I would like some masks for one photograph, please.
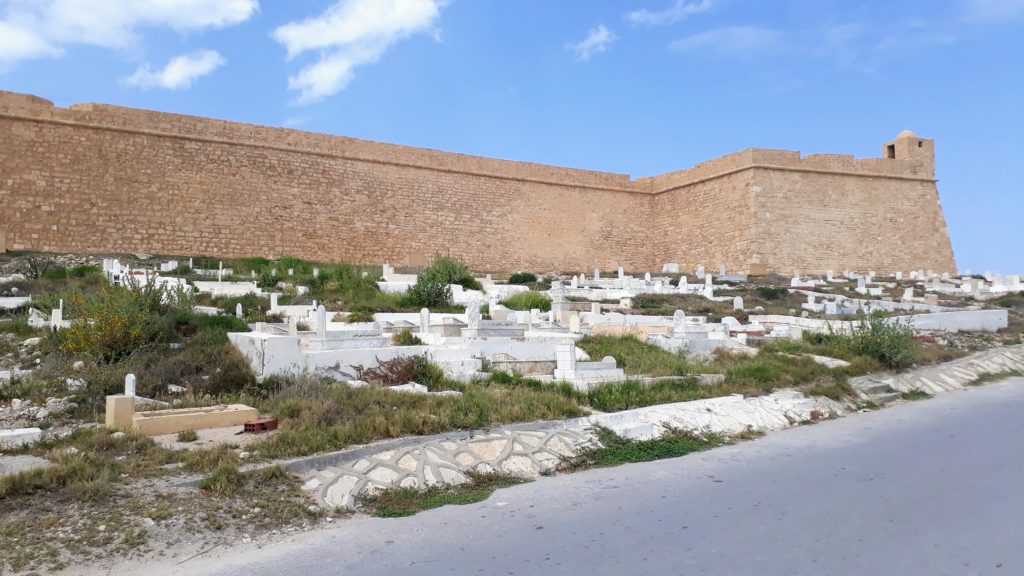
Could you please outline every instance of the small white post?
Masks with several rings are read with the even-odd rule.
[[[326,339],[327,317],[325,307],[321,305],[317,307],[317,338],[321,340]]]
[[[243,318],[243,308],[241,303],[236,303],[235,313],[236,317],[240,319]]]
[[[124,395],[127,396],[132,397],[136,396],[136,376],[133,374],[128,374],[125,376]]]

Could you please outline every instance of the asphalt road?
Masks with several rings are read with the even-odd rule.
[[[365,519],[343,522],[336,530],[314,533],[299,541],[178,566],[179,573],[223,576],[360,574],[397,576],[454,574],[733,575],[1022,575],[1024,566],[1024,378],[777,433],[758,440],[682,458],[560,476],[501,491],[478,505],[442,508],[405,519]]]

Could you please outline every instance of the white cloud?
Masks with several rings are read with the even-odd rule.
[[[195,80],[209,74],[226,63],[226,59],[217,52],[212,50],[201,50],[172,58],[162,70],[152,71],[148,63],[139,67],[134,74],[124,79],[125,84],[145,89],[158,88],[177,90],[190,87]]]
[[[140,27],[167,27],[179,32],[186,32],[225,27],[245,21],[258,10],[259,0],[0,0],[0,61],[15,62],[27,59],[61,56],[64,46],[74,44],[90,45],[122,50],[133,45],[138,41]]]
[[[678,22],[692,15],[708,11],[713,7],[713,0],[695,0],[691,2],[686,0],[676,0],[672,6],[664,10],[654,11],[643,9],[627,13],[625,18],[633,23],[653,26]]]
[[[339,0],[321,15],[301,21],[285,24],[274,31],[273,37],[286,48],[288,60],[310,51],[318,53],[318,60],[289,78],[289,88],[300,92],[296,103],[307,104],[321,100],[344,89],[352,79],[357,67],[378,61],[390,47],[398,41],[418,33],[431,32],[437,37],[436,25],[440,17],[440,10],[447,4],[447,0]]]
[[[1024,16],[1024,0],[964,0],[964,9],[968,18],[975,20],[996,20],[1013,19]]]
[[[26,59],[59,56],[63,51],[53,46],[43,38],[31,31],[0,20],[0,64],[11,63]]]
[[[719,28],[700,33],[672,42],[669,48],[679,51],[686,51],[702,49],[724,56],[747,57],[778,49],[783,35],[777,30],[755,26],[734,26]]]
[[[608,45],[616,40],[618,37],[602,24],[595,28],[588,31],[587,37],[581,41],[577,43],[567,45],[567,47],[576,53],[577,60],[582,61],[587,61],[593,56],[607,50]]]

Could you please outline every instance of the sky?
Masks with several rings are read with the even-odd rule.
[[[935,140],[940,194],[960,271],[1024,273],[1024,193],[1015,171],[1024,161],[1024,0],[26,0],[0,0],[0,89],[39,95],[63,106],[81,102],[98,102],[321,132],[485,156],[645,176],[676,170],[751,146],[878,157],[883,144],[905,128]]]

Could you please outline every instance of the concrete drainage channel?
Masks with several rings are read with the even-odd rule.
[[[423,488],[466,483],[471,472],[508,474],[525,478],[534,478],[556,469],[560,462],[598,444],[594,432],[596,426],[607,427],[628,438],[643,439],[655,438],[670,430],[732,434],[753,430],[764,432],[782,429],[804,421],[838,415],[845,409],[842,404],[823,398],[809,398],[796,391],[784,390],[766,396],[750,398],[732,396],[649,407],[564,421],[514,425],[486,431],[444,434],[426,438],[406,438],[284,463],[284,469],[303,477],[305,489],[314,493],[319,504],[328,508],[353,508],[359,496],[394,487]]]

